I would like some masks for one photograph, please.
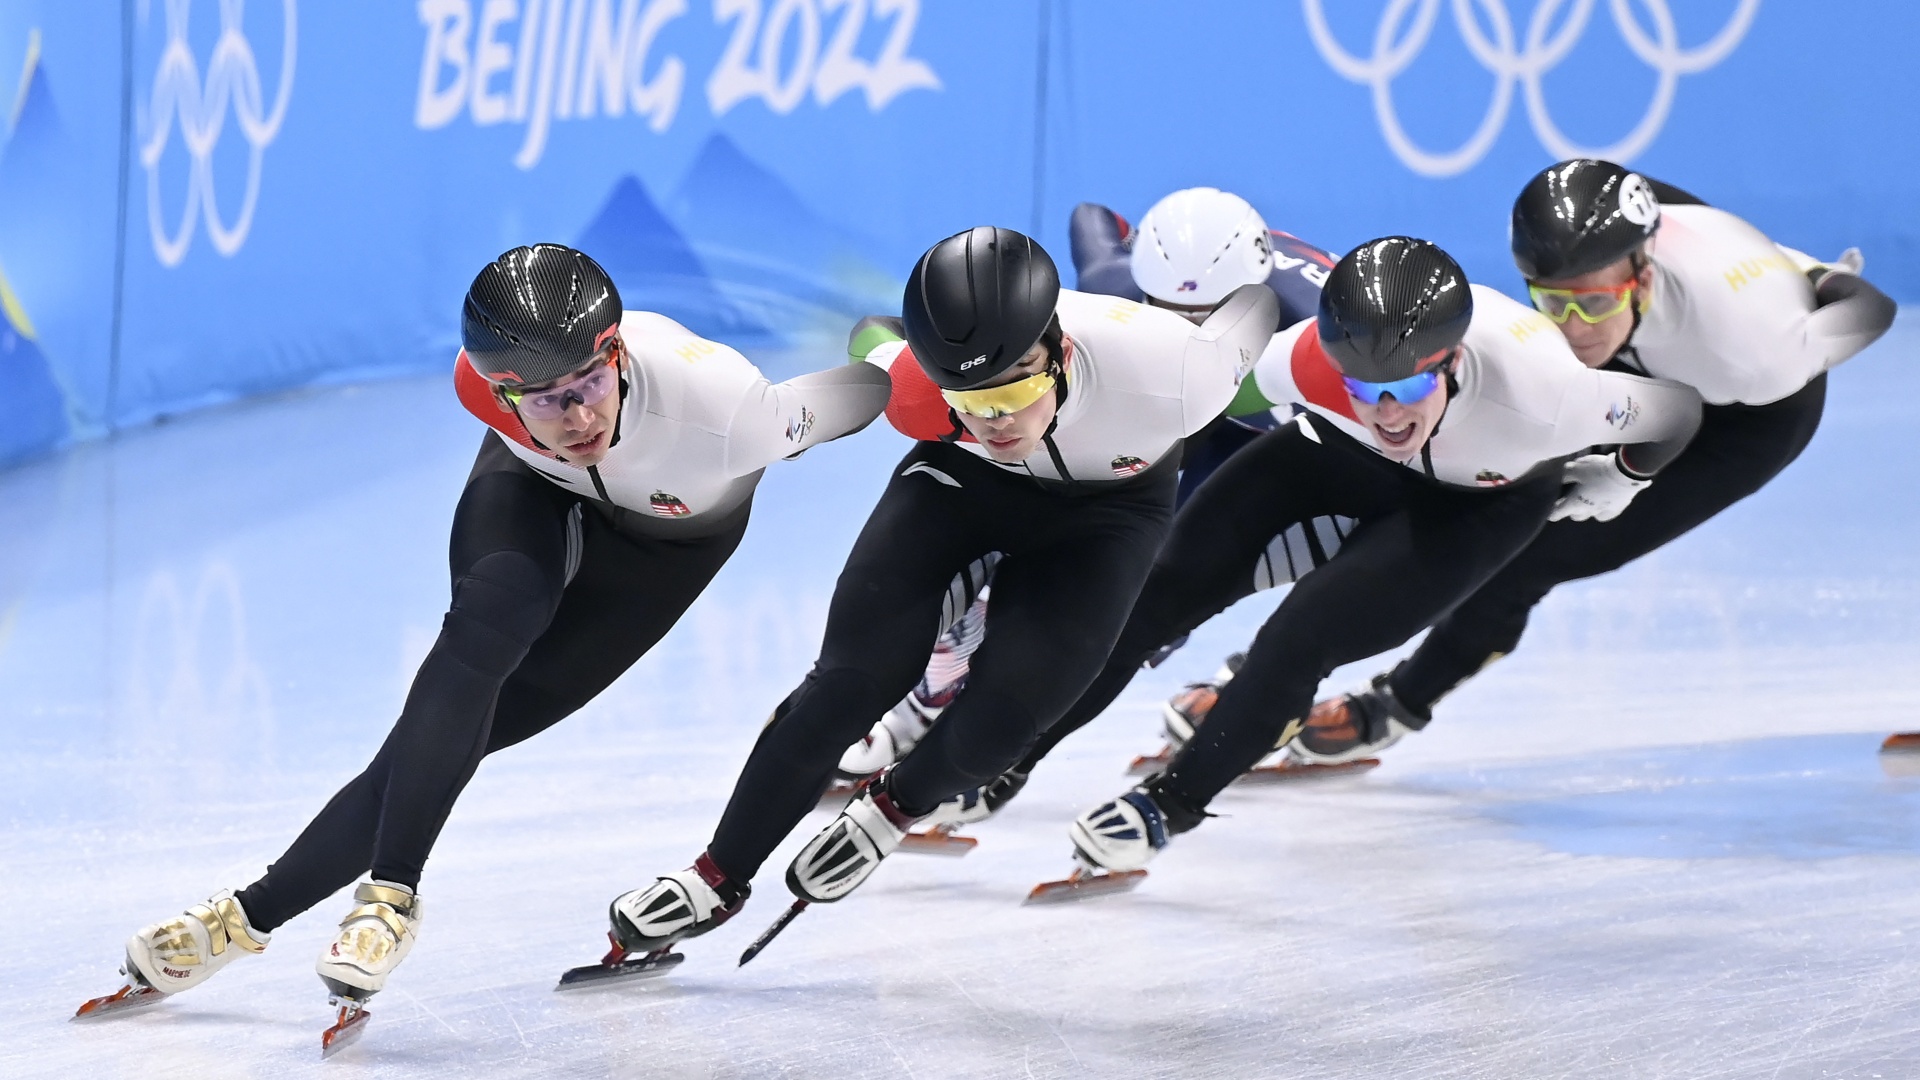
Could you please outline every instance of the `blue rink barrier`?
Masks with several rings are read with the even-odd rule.
[[[1903,301],[1920,299],[1919,73],[1908,57],[1920,9],[1894,0],[1224,0],[1188,5],[1090,0],[431,0],[345,5],[275,0],[16,0],[0,8],[0,365],[12,396],[0,463],[185,409],[285,388],[442,367],[450,361],[460,294],[481,263],[512,244],[550,239],[585,246],[615,273],[630,307],[655,307],[746,348],[825,344],[862,312],[893,309],[910,261],[935,238],[983,221],[1026,228],[1064,256],[1067,211],[1092,199],[1134,216],[1169,189],[1206,182],[1240,191],[1280,227],[1337,250],[1387,231],[1431,236],[1487,283],[1517,286],[1503,248],[1506,208],[1526,176],[1563,155],[1608,154],[1690,189],[1816,256],[1862,245],[1874,280]]]

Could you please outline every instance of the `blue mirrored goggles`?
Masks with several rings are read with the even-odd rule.
[[[1368,404],[1377,404],[1382,397],[1390,395],[1400,404],[1411,404],[1422,400],[1434,393],[1440,383],[1442,372],[1436,368],[1402,379],[1389,382],[1368,382],[1342,376],[1342,381],[1347,391],[1352,397]]]

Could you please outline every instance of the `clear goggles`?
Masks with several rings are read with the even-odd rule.
[[[995,419],[1013,414],[1032,405],[1056,388],[1056,378],[1050,370],[1005,384],[973,390],[941,389],[941,396],[955,411],[985,419]]]
[[[574,404],[590,407],[599,404],[617,387],[619,379],[618,362],[621,356],[621,349],[616,339],[605,358],[583,373],[562,383],[536,390],[502,388],[503,397],[524,417],[547,421],[560,419]]]
[[[1573,289],[1548,288],[1529,284],[1528,291],[1533,307],[1557,324],[1563,324],[1576,314],[1587,324],[1595,324],[1627,311],[1632,302],[1632,294],[1638,283],[1634,278],[1619,285],[1605,288]]]
[[[1411,404],[1425,399],[1435,392],[1442,378],[1443,372],[1438,368],[1418,373],[1409,377],[1389,382],[1368,382],[1342,376],[1342,381],[1347,391],[1353,398],[1370,405],[1377,404],[1382,397],[1390,395],[1400,404]]]

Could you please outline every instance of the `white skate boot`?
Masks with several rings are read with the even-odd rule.
[[[984,821],[995,814],[1023,790],[1029,778],[1029,773],[1011,770],[979,787],[969,789],[943,802],[923,820],[930,826],[957,826]]]
[[[743,952],[739,962],[743,966],[754,958],[802,912],[813,903],[829,903],[843,898],[868,878],[886,856],[899,848],[904,837],[919,818],[899,810],[886,790],[891,768],[861,784],[846,807],[830,825],[806,844],[790,866],[785,879],[796,901]]]
[[[1388,675],[1382,672],[1361,690],[1315,704],[1303,727],[1287,748],[1291,757],[1306,764],[1328,766],[1352,763],[1373,757],[1411,733],[1421,730],[1430,722],[1431,717],[1419,717],[1398,700],[1390,687]]]
[[[1015,770],[1010,770],[988,783],[962,792],[943,802],[919,822],[927,827],[920,831],[909,832],[903,837],[899,850],[906,852],[957,857],[967,855],[978,843],[977,838],[955,835],[963,826],[983,821],[992,816],[1024,788],[1029,774]]]
[[[840,779],[850,781],[864,780],[901,759],[917,744],[964,687],[970,667],[970,658],[984,639],[988,594],[985,590],[937,640],[919,686],[878,720],[868,734],[845,751],[836,770]]]
[[[850,782],[865,779],[901,759],[922,739],[955,694],[922,696],[927,689],[925,682],[886,713],[861,740],[851,745],[844,753],[837,767],[837,777]]]
[[[691,867],[657,878],[651,885],[619,895],[609,906],[611,950],[596,964],[569,969],[561,975],[557,990],[663,973],[686,959],[671,948],[678,942],[713,930],[739,912],[751,893],[750,886],[730,880],[705,851]]]
[[[1068,830],[1077,858],[1093,869],[1112,872],[1141,870],[1170,841],[1165,814],[1144,788],[1137,788],[1078,816]]]
[[[353,896],[358,905],[344,918],[333,942],[322,952],[315,967],[339,1011],[335,1024],[322,1032],[322,1057],[328,1057],[358,1039],[370,1017],[365,1002],[383,989],[386,978],[411,950],[417,937],[422,916],[422,903],[412,890],[395,883],[374,880],[357,885]]]
[[[1130,890],[1147,876],[1145,865],[1168,843],[1171,833],[1166,814],[1145,784],[1079,815],[1069,828],[1076,866],[1068,878],[1040,883],[1031,890],[1025,903],[1049,903]]]
[[[91,1019],[159,1002],[164,997],[196,986],[241,955],[263,952],[271,936],[252,927],[232,890],[223,890],[203,903],[190,906],[183,914],[142,928],[128,940],[122,973],[128,982],[114,994],[89,1000],[80,1006],[73,1019]]]
[[[908,830],[918,819],[901,811],[884,788],[890,772],[884,772],[860,790],[839,816],[802,848],[787,871],[787,884],[795,896],[811,903],[828,903],[843,898],[867,879],[885,857],[897,849]]]
[[[247,922],[246,914],[230,890],[224,890],[202,903],[191,906],[182,915],[141,929],[127,941],[127,976],[168,995],[196,986],[241,955],[263,952],[271,935],[253,929]]]
[[[652,885],[624,893],[611,903],[609,913],[614,943],[633,953],[651,953],[665,950],[681,940],[701,935],[718,927],[741,910],[751,891],[748,886],[731,882],[704,851],[690,868],[659,877]]]
[[[407,887],[388,882],[371,881],[358,885],[353,896],[358,905],[342,920],[338,934],[321,954],[315,968],[333,996],[351,1001],[363,1001],[382,990],[389,974],[410,952],[418,935],[422,914],[421,900]]]

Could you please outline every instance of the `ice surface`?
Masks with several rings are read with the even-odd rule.
[[[1836,374],[1826,426],[1803,459],[1760,495],[1638,566],[1550,597],[1523,648],[1442,704],[1438,722],[1365,777],[1233,790],[1215,805],[1225,816],[1175,844],[1136,893],[1074,905],[1023,909],[1026,888],[1067,868],[1064,824],[1083,806],[1123,789],[1126,759],[1155,747],[1155,702],[1243,641],[1273,600],[1241,604],[1057,754],[965,860],[896,857],[854,898],[809,911],[748,969],[733,960],[786,902],[777,871],[741,919],[688,947],[688,962],[662,980],[560,996],[550,990],[561,969],[598,958],[607,899],[693,857],[705,840],[758,725],[809,664],[839,559],[905,442],[877,429],[770,470],[747,541],[709,593],[653,655],[577,718],[484,764],[445,832],[422,886],[431,906],[421,945],[376,1003],[365,1040],[322,1067],[317,1035],[330,1018],[310,960],[348,904],[340,896],[279,930],[271,949],[160,1008],[90,1026],[66,1022],[81,999],[110,991],[124,935],[220,887],[247,883],[378,744],[443,611],[446,524],[479,434],[439,379],[325,392],[211,412],[0,476],[0,730],[8,740],[0,894],[13,940],[0,975],[0,1076],[666,1076],[1909,1077],[1920,1074],[1920,932],[1911,919],[1920,886],[1920,781],[1884,775],[1874,753],[1879,734],[1920,725],[1920,552],[1911,465],[1920,327],[1910,312],[1890,339]]]

